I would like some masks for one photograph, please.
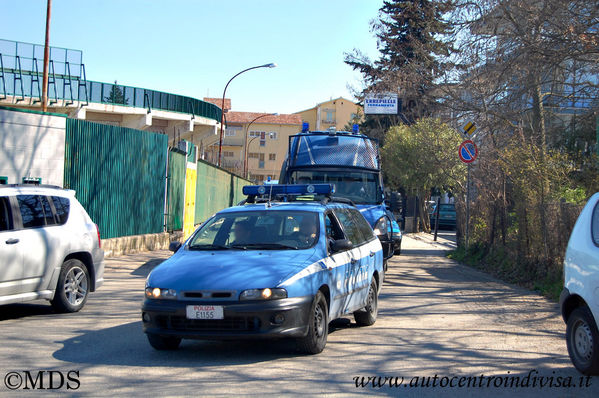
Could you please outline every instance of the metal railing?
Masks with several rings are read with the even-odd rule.
[[[216,105],[194,98],[136,87],[87,80],[85,70],[80,51],[52,47],[49,68],[48,97],[50,105],[57,105],[61,100],[64,107],[76,101],[80,103],[102,103],[151,109],[155,109],[190,114],[220,121],[221,109]],[[28,100],[30,105],[41,101],[41,85],[43,64],[43,46],[26,43],[0,40],[0,101],[12,96],[13,104]]]

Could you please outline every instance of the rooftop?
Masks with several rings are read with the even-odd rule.
[[[208,102],[218,106],[220,109],[222,105],[222,98],[212,98],[206,97],[202,99],[206,102]],[[229,98],[225,98],[224,107],[224,108],[226,112],[231,110],[231,99]]]
[[[249,123],[256,118],[261,117],[255,122],[261,124],[274,124],[297,125],[301,125],[302,121],[301,116],[297,114],[291,114],[269,115],[265,113],[255,112],[239,112],[231,111],[226,113],[227,123],[237,123],[244,124]],[[268,116],[259,117],[262,115],[266,115]]]

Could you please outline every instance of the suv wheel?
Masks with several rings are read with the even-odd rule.
[[[76,312],[83,308],[88,296],[90,284],[90,279],[87,269],[82,262],[76,259],[69,259],[63,263],[56,288],[55,295],[51,302],[52,306],[59,312]]]
[[[570,358],[575,367],[583,374],[592,375],[599,375],[599,333],[591,311],[586,307],[579,307],[572,312],[568,319],[566,333],[567,346]]]
[[[394,251],[394,255],[400,255],[401,253],[401,245],[402,241],[400,240],[399,239],[399,244],[397,246]]]

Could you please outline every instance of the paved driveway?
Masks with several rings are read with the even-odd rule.
[[[149,346],[141,329],[140,310],[145,277],[151,269],[171,253],[155,252],[125,256],[108,260],[106,285],[91,297],[82,313],[56,315],[45,302],[0,307],[0,328],[2,336],[0,374],[5,379],[13,371],[26,378],[25,370],[34,375],[43,369],[47,385],[50,371],[62,372],[66,382],[55,392],[113,396],[225,395],[278,396],[282,394],[345,396],[349,395],[428,396],[599,396],[599,379],[585,379],[572,367],[567,354],[564,336],[565,327],[558,313],[557,305],[533,293],[498,281],[484,274],[446,259],[443,250],[449,243],[430,244],[427,236],[404,237],[402,255],[391,260],[380,300],[379,319],[373,327],[357,328],[351,318],[333,323],[325,352],[316,356],[300,355],[289,342],[222,342],[184,341],[177,352],[156,352]],[[25,390],[11,391],[0,383],[0,396],[22,396]],[[80,373],[71,373],[71,386],[77,390],[66,390],[68,370]],[[529,387],[509,388],[516,380]],[[570,382],[574,387],[560,387]]]

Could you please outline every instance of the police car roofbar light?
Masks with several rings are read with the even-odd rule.
[[[329,195],[334,192],[331,184],[292,184],[288,185],[282,184],[272,184],[267,187],[263,185],[257,186],[258,185],[244,186],[242,190],[243,194],[248,196],[250,195],[254,196],[266,194],[268,189],[270,195],[292,194],[299,195],[307,195],[312,194]]]
[[[309,123],[307,122],[303,122],[302,125],[302,133],[305,133],[309,131]]]

